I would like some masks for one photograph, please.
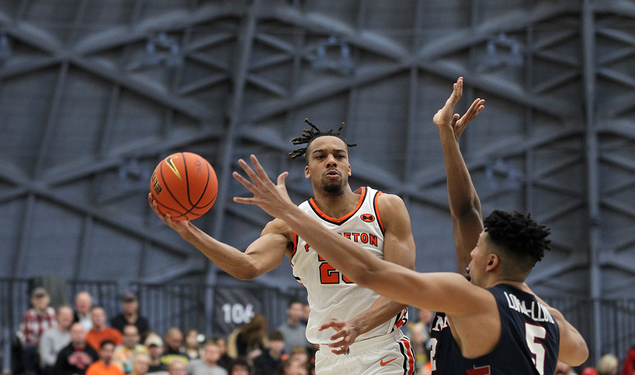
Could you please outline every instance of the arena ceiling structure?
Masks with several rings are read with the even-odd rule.
[[[462,113],[474,98],[486,98],[486,108],[462,136],[461,145],[486,214],[496,208],[531,212],[534,218],[552,228],[553,249],[531,274],[529,282],[537,292],[549,296],[590,297],[598,317],[601,298],[630,297],[635,281],[635,5],[632,1],[550,0],[365,0],[345,1],[323,0],[18,0],[0,2],[0,226],[1,275],[20,278],[52,273],[70,279],[120,280],[166,283],[192,279],[212,284],[231,280],[154,216],[147,204],[150,174],[159,161],[175,151],[190,151],[204,156],[214,167],[219,179],[219,195],[213,209],[193,223],[217,239],[244,250],[271,218],[256,207],[233,204],[231,197],[249,195],[231,176],[239,159],[256,153],[272,177],[288,169],[287,186],[297,204],[311,196],[311,185],[303,176],[304,161],[291,161],[286,154],[295,148],[288,141],[303,132],[305,117],[325,130],[346,122],[345,137],[359,146],[350,149],[353,188],[367,184],[402,197],[409,208],[417,247],[417,271],[456,271],[442,152],[432,118],[451,92],[452,83],[461,75],[467,88],[457,111]],[[287,261],[279,268],[254,282],[282,288],[298,288]]]

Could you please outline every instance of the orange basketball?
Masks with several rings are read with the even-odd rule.
[[[197,154],[186,152],[180,152],[168,156],[157,165],[151,177],[150,190],[153,197],[156,201],[159,211],[163,214],[170,214],[173,220],[178,221],[195,219],[206,213],[213,205],[217,197],[218,183],[214,169],[206,160]]]

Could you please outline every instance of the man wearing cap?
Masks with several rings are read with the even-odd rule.
[[[45,288],[37,287],[31,291],[31,302],[32,308],[26,312],[20,325],[17,334],[23,348],[22,357],[24,369],[26,374],[34,374],[37,370],[36,354],[39,342],[45,331],[52,327],[57,327],[57,322],[55,312],[53,308],[49,306],[50,298]]]
[[[139,315],[138,310],[139,305],[138,300],[135,294],[131,292],[124,293],[122,300],[122,308],[123,312],[112,318],[110,322],[110,326],[120,331],[123,335],[124,326],[131,324],[136,326],[140,335],[145,335],[150,329],[148,320],[144,316]]]
[[[160,336],[155,333],[150,333],[147,337],[144,344],[148,350],[148,354],[150,358],[149,366],[147,375],[156,374],[167,375],[168,366],[161,361],[161,356],[163,352],[163,342]]]

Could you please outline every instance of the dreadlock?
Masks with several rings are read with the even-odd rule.
[[[345,125],[343,121],[337,131],[335,131],[332,129],[326,132],[321,131],[321,130],[307,119],[303,120],[309,125],[310,125],[311,129],[304,129],[302,133],[299,137],[292,139],[290,142],[296,145],[306,144],[307,147],[299,148],[289,153],[289,156],[294,159],[300,156],[306,156],[306,152],[311,142],[317,138],[323,136],[334,136],[340,139],[349,147],[354,147],[358,144],[355,143],[349,144],[346,140],[341,134],[341,133]]]
[[[515,269],[519,272],[529,272],[536,262],[543,258],[545,250],[550,250],[550,242],[547,238],[550,233],[550,229],[543,225],[540,225],[531,218],[529,214],[525,215],[516,211],[512,214],[498,210],[494,210],[484,221],[485,230],[488,234],[491,241],[500,248],[513,259],[517,266]]]

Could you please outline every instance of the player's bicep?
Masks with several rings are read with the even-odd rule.
[[[383,194],[379,197],[378,206],[384,227],[384,258],[385,260],[413,270],[415,266],[416,250],[409,214],[402,200],[397,195]]]

